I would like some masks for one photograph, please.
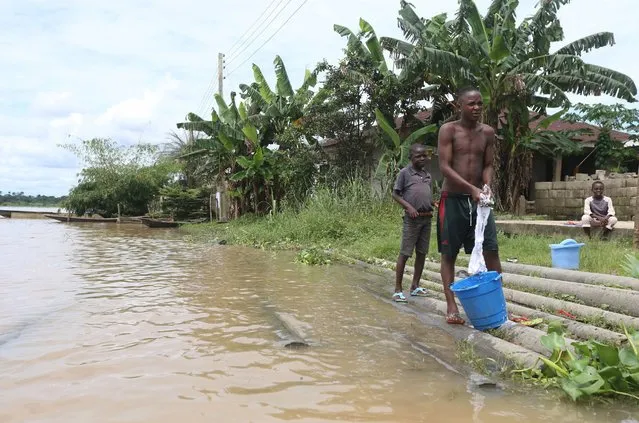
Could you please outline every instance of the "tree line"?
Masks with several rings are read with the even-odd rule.
[[[533,14],[517,23],[518,0],[494,0],[482,16],[473,0],[461,0],[453,18],[443,14],[423,18],[411,3],[400,1],[397,22],[404,38],[380,37],[364,18],[355,29],[336,24],[333,30],[346,41],[342,57],[334,64],[323,59],[294,86],[280,55],[273,60],[274,83],[270,84],[262,68],[252,64],[253,80],[240,84],[227,100],[215,94],[215,107],[205,117],[190,112],[161,150],[148,151],[144,166],[124,159],[89,163],[65,204],[77,211],[96,208],[113,213],[115,203],[125,204],[129,213],[141,213],[159,199],[174,208],[163,212],[176,213],[179,196],[190,199],[200,215],[210,194],[222,189],[229,193],[233,217],[249,213],[263,214],[301,205],[319,184],[335,186],[350,178],[376,180],[387,190],[397,171],[408,162],[407,149],[415,141],[435,149],[439,126],[458,117],[455,93],[464,86],[478,86],[485,104],[483,122],[495,128],[498,137],[495,151],[497,208],[512,210],[521,194],[526,194],[532,173],[532,158],[535,153],[551,157],[574,154],[582,148],[574,141],[577,131],[549,131],[550,124],[563,117],[576,116],[567,94],[606,95],[633,103],[638,90],[631,78],[621,72],[585,61],[583,53],[615,44],[614,34],[607,32],[595,33],[560,46],[565,36],[557,13],[569,0],[540,1]],[[116,151],[108,139],[85,144],[99,153],[101,143]],[[109,174],[117,167],[122,177],[116,184]]]
[[[0,191],[0,206],[32,206],[55,207],[60,205],[66,198],[66,196],[56,197],[58,196],[36,195],[25,195],[24,192],[5,192]]]

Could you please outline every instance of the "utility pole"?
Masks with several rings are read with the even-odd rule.
[[[218,92],[220,96],[223,96],[223,89],[224,71],[223,73],[224,67],[224,54],[219,52],[218,57]]]
[[[216,197],[217,203],[217,218],[218,222],[228,222],[229,214],[229,207],[230,199],[228,193],[228,184],[225,173],[222,172],[218,181]],[[218,94],[223,98],[224,65],[224,54],[220,52],[218,55]]]

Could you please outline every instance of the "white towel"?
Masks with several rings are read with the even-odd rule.
[[[473,275],[479,273],[486,272],[487,269],[483,255],[483,250],[484,232],[493,204],[490,188],[485,185],[483,191],[480,195],[480,200],[477,209],[477,215],[475,233],[475,243],[471,255],[468,268],[468,274]]]

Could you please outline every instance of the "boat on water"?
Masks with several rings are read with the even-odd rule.
[[[153,228],[174,228],[180,226],[180,222],[174,221],[172,220],[156,219],[145,217],[138,218],[142,223],[148,227]]]
[[[72,216],[60,214],[44,214],[45,217],[53,219],[62,222],[85,223],[116,223],[118,218],[106,218],[84,217]]]

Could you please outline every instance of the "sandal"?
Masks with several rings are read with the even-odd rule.
[[[449,324],[456,324],[461,325],[465,324],[465,322],[461,317],[459,313],[451,313],[446,316],[446,322]]]
[[[393,301],[401,303],[406,303],[407,301],[403,293],[404,292],[395,292],[392,297]]]
[[[412,296],[425,297],[427,296],[427,290],[421,287],[417,287],[412,291],[410,295]]]

